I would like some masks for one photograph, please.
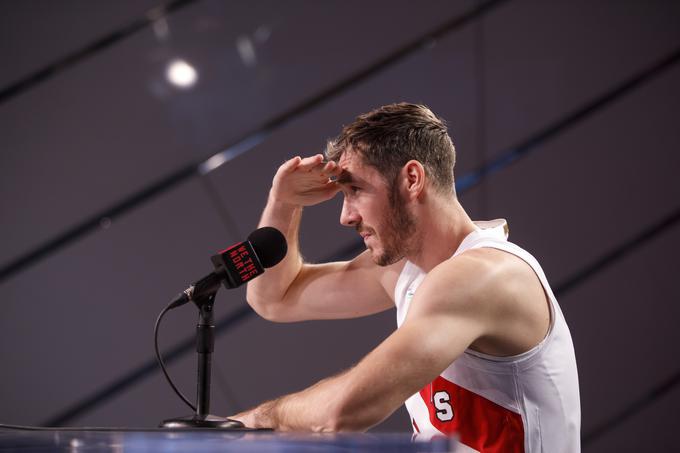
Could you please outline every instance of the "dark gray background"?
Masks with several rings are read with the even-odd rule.
[[[448,121],[458,153],[458,178],[561,120],[680,47],[680,1],[543,1],[515,0],[501,4],[291,119],[256,147],[206,175],[190,177],[72,241],[0,281],[0,423],[44,424],[152,360],[152,325],[159,310],[189,282],[210,270],[209,255],[243,238],[255,227],[276,167],[289,156],[315,153],[354,116],[383,104],[399,101],[423,102]],[[50,77],[0,101],[0,265],[5,266],[187,164],[200,162],[266,122],[365,68],[427,32],[481,4],[474,1],[233,1],[203,0],[192,3],[106,47],[60,67]],[[554,287],[680,207],[679,163],[680,65],[671,65],[537,146],[526,157],[496,173],[461,196],[464,205],[475,219],[507,217],[512,239],[538,257]],[[571,328],[579,363],[584,435],[605,423],[680,370],[676,259],[680,230],[673,225],[559,298]],[[298,390],[359,360],[395,327],[393,311],[366,319],[276,325],[251,315],[219,335],[215,360],[212,412],[227,415],[283,393]],[[0,90],[26,78],[109,34],[143,18],[159,1],[5,1],[0,2]],[[155,426],[159,420],[189,412],[155,371],[65,422],[70,425]],[[631,417],[585,445],[585,451],[651,451],[675,445],[680,386],[650,404],[627,413]],[[311,260],[323,260],[356,243],[355,233],[338,225],[340,199],[306,210],[302,234],[303,253]],[[189,307],[169,313],[160,333],[166,348],[192,336],[196,312]],[[200,79],[192,90],[176,90],[165,81],[165,65],[177,56],[196,66]],[[194,396],[195,356],[188,352],[169,368],[187,395]],[[219,293],[217,311],[220,319],[244,307],[243,290]],[[411,429],[402,409],[377,429],[394,431]],[[242,57],[237,42],[253,46],[255,61]]]

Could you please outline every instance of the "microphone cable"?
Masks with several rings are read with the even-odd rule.
[[[175,300],[173,300],[161,311],[155,323],[154,330],[154,343],[156,358],[166,379],[171,387],[184,403],[188,405],[195,413],[196,410],[195,405],[190,402],[174,384],[166,368],[159,349],[158,338],[159,327],[163,317],[168,311],[177,306]]]

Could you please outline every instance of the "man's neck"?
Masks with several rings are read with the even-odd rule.
[[[467,235],[474,231],[476,227],[457,199],[448,199],[441,197],[435,196],[419,206],[417,216],[418,222],[415,252],[408,254],[407,259],[422,269],[427,272],[453,255]]]

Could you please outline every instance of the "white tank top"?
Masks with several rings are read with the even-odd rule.
[[[530,350],[516,356],[504,357],[491,356],[468,349],[452,363],[432,382],[405,402],[416,434],[420,436],[445,435],[457,436],[464,451],[495,452],[580,452],[580,402],[576,362],[571,335],[558,303],[538,262],[526,251],[507,241],[508,227],[504,219],[485,222],[475,222],[478,229],[465,237],[453,257],[473,248],[492,247],[515,255],[530,265],[538,277],[550,301],[551,321],[548,333],[542,341]],[[395,290],[398,327],[403,323],[414,294],[427,274],[408,260],[399,277]]]

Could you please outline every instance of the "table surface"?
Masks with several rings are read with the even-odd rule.
[[[73,453],[157,451],[164,452],[315,452],[339,453],[344,452],[424,452],[456,452],[458,443],[454,439],[441,437],[430,439],[414,438],[408,433],[384,434],[361,433],[343,434],[314,434],[259,432],[236,432],[213,429],[193,430],[143,429],[125,428],[71,428],[35,430],[0,427],[0,451],[43,452],[69,452]]]

